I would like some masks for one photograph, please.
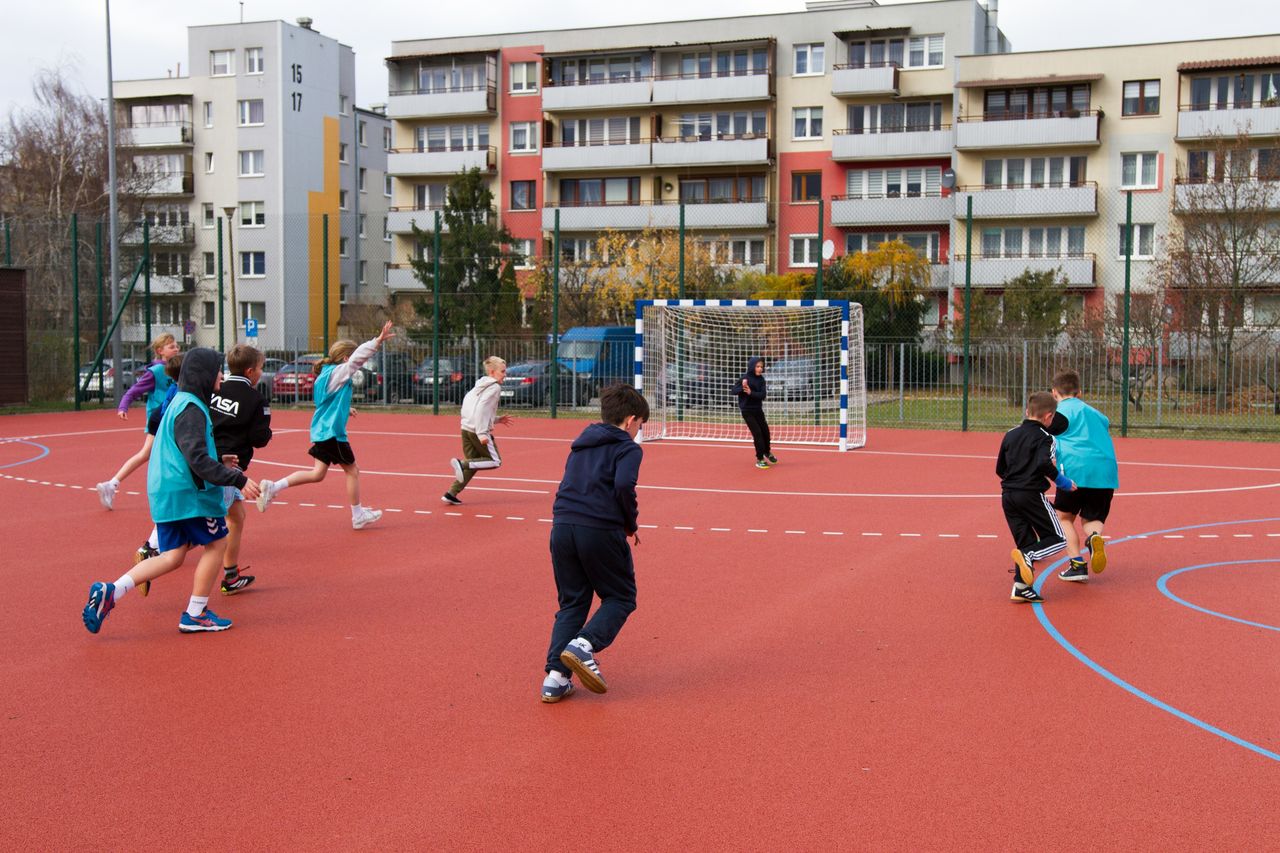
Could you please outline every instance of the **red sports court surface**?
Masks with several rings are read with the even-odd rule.
[[[440,503],[457,445],[456,418],[363,413],[351,424],[366,503],[389,511],[376,527],[352,532],[340,475],[284,493],[264,516],[251,510],[242,560],[259,579],[249,594],[210,601],[236,627],[220,635],[181,636],[175,627],[191,589],[191,564],[157,582],[149,598],[130,592],[93,637],[79,619],[90,581],[118,578],[149,528],[142,471],[126,481],[114,512],[103,511],[92,488],[141,444],[140,420],[87,413],[3,418],[0,447],[3,619],[0,849],[149,849],[200,844],[225,849],[655,850],[996,849],[1277,849],[1280,777],[1280,450],[1276,445],[1118,439],[1122,484],[1108,528],[1110,567],[1085,586],[1045,579],[1043,607],[1010,603],[1006,534],[993,470],[998,434],[872,431],[868,449],[847,453],[778,447],[779,467],[757,471],[747,448],[662,442],[647,445],[642,474],[638,609],[600,663],[611,690],[543,706],[537,696],[555,603],[547,546],[551,501],[569,444],[584,422],[522,419],[500,433],[505,467],[478,475],[458,508]],[[306,412],[278,412],[276,438],[252,465],[258,479],[309,466]]]

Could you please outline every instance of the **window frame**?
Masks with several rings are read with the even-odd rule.
[[[533,154],[538,152],[540,143],[539,134],[540,121],[509,122],[508,146],[508,154]],[[527,147],[516,147],[516,136],[517,130],[523,130],[527,135]]]
[[[807,106],[805,107],[793,107],[791,127],[793,141],[820,141],[824,138],[823,117],[823,106]],[[797,124],[801,117],[801,113],[804,113],[805,130],[808,135],[804,136],[796,136]],[[817,125],[818,131],[816,135],[813,134],[814,126],[814,118],[815,110],[817,115]]]
[[[238,127],[259,127],[265,125],[265,104],[263,98],[241,99],[237,101],[237,111]],[[260,112],[260,121],[252,121],[254,104],[257,104]]]
[[[1133,222],[1132,226],[1134,230],[1133,241],[1133,252],[1130,256],[1131,260],[1152,260],[1155,256],[1155,223],[1145,223]],[[1117,259],[1121,261],[1125,259],[1124,233],[1125,223],[1117,223],[1118,232]],[[1146,233],[1147,247],[1147,252],[1142,253],[1143,234]]]
[[[811,77],[822,76],[826,74],[825,42],[807,42],[793,44],[793,54],[792,77]],[[813,70],[815,53],[821,66],[819,70]],[[806,71],[798,70],[803,56]]]
[[[792,204],[816,204],[822,202],[822,171],[798,170],[791,173],[791,195],[790,200]],[[811,196],[807,193],[812,189],[811,180],[817,178],[816,195]],[[802,190],[802,194],[797,194],[798,189]]]
[[[239,278],[244,279],[261,279],[266,277],[265,250],[247,250],[240,252],[240,267]],[[246,268],[251,270],[259,266],[261,271],[253,272],[245,272]],[[255,263],[260,260],[261,264]]]
[[[260,75],[265,73],[265,55],[263,47],[247,47],[244,49],[245,59],[245,75]]]
[[[234,48],[229,49],[209,50],[209,77],[231,77],[235,76],[235,56],[236,52]],[[227,59],[226,66],[227,70],[220,73],[216,71],[217,66],[216,57],[223,54]]]
[[[1121,113],[1123,117],[1160,115],[1161,81],[1158,77],[1150,79],[1130,80],[1123,81],[1121,89]],[[1130,96],[1126,93],[1130,84],[1138,86],[1138,92],[1136,96],[1137,108],[1131,112],[1129,108]],[[1154,111],[1147,108],[1150,97],[1146,92],[1148,84],[1154,84],[1156,91],[1154,96],[1155,102]]]
[[[239,166],[238,173],[238,177],[243,178],[265,177],[265,149],[241,149],[238,153]],[[254,168],[256,159],[256,166],[261,171],[245,171],[245,156],[249,154],[249,169]]]
[[[261,200],[239,201],[237,212],[237,227],[244,229],[250,229],[265,228],[265,202]],[[246,215],[248,215],[249,223],[245,225]]]
[[[821,260],[822,245],[818,234],[789,234],[789,268],[817,268]],[[802,242],[805,249],[805,261],[796,261],[796,252],[797,244]],[[809,259],[810,250],[816,248],[816,258]]]
[[[515,211],[528,211],[537,209],[536,198],[536,190],[537,182],[534,180],[514,180],[509,183],[510,189],[510,210]],[[527,204],[523,206],[517,206],[517,187],[518,185],[527,191]]]
[[[508,64],[508,93],[515,95],[529,95],[536,94],[540,87],[540,81],[537,61],[514,61]]]
[[[1121,152],[1120,186],[1121,190],[1148,190],[1159,189],[1161,181],[1160,166],[1160,151],[1138,151],[1136,152]],[[1125,164],[1127,158],[1134,158],[1134,166],[1135,182],[1131,184],[1125,181]],[[1153,159],[1155,164],[1152,166],[1153,178],[1150,183],[1144,182],[1142,177],[1145,165]]]
[[[259,329],[267,328],[266,317],[266,302],[262,300],[246,300],[239,303],[240,309],[238,319],[239,324],[238,328],[244,328],[246,320],[251,317],[256,320]],[[260,316],[253,316],[254,312],[250,306],[261,306]]]

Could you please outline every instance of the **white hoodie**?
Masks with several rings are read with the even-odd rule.
[[[501,382],[487,375],[478,380],[475,386],[466,395],[461,406],[461,428],[482,437],[490,437],[500,401]]]

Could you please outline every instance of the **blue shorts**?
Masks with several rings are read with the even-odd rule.
[[[229,509],[234,502],[244,500],[241,490],[235,487],[227,486],[223,486],[223,499],[224,507]]]
[[[204,517],[157,523],[158,546],[161,553],[185,546],[197,547],[206,545],[228,536],[228,531],[224,517]]]

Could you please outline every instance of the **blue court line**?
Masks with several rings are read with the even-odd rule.
[[[1188,714],[1146,693],[1098,664],[1071,644],[1050,621],[1041,603],[1034,603],[1033,607],[1040,623],[1049,635],[1083,664],[1116,685],[1158,708],[1219,737],[1280,763],[1280,754],[1245,740]],[[1240,524],[1267,523],[1279,522],[1280,518],[1261,518],[1244,520],[1216,522],[1165,529],[1126,537],[1108,542],[1109,547],[1129,541],[1182,531]],[[1050,566],[1041,575],[1034,584],[1037,592],[1056,568],[1067,561],[1063,558]]]
[[[39,448],[43,451],[36,456],[21,461],[0,465],[0,470],[19,466],[31,463],[43,458],[49,454],[50,450],[47,446],[34,442],[22,439],[11,439],[0,441],[0,444],[24,444]]]
[[[1250,626],[1280,632],[1280,627],[1263,623],[1255,622],[1208,609],[1189,602],[1177,596],[1168,589],[1167,583],[1170,578],[1183,573],[1205,568],[1249,564],[1266,563],[1276,563],[1280,561],[1276,559],[1253,559],[1210,563],[1186,567],[1169,572],[1159,578],[1156,585],[1162,593],[1175,602],[1189,608],[1209,615]]]

